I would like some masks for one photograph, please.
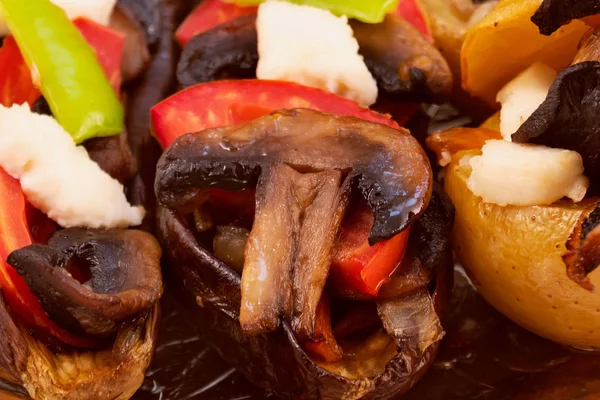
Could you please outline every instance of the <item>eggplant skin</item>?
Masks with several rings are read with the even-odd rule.
[[[256,336],[246,336],[242,331],[239,321],[240,297],[240,276],[199,244],[183,219],[172,211],[160,206],[157,210],[157,234],[165,252],[169,264],[172,282],[189,303],[193,304],[191,320],[199,321],[199,329],[204,339],[228,362],[250,381],[282,399],[309,400],[315,399],[330,400],[336,399],[353,400],[380,400],[391,399],[409,390],[430,366],[438,350],[439,342],[432,345],[419,358],[413,359],[399,355],[390,361],[382,374],[370,379],[352,380],[332,374],[317,366],[301,348],[288,324],[284,322],[273,332]],[[451,281],[445,278],[451,275],[452,264],[449,246],[442,246],[441,262],[436,267],[436,287],[434,293],[436,310],[439,314],[449,298]]]

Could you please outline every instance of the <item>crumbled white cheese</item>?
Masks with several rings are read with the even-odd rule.
[[[108,25],[109,19],[117,0],[50,0],[50,1],[64,10],[69,18],[73,20],[79,17],[85,17],[103,25]],[[0,35],[4,36],[9,33],[9,29],[3,16],[0,13]]]
[[[497,94],[497,101],[501,103],[502,107],[500,113],[500,130],[504,139],[511,142],[511,135],[517,131],[520,126],[524,123],[546,98],[549,90],[557,75],[556,71],[547,65],[540,63],[535,63],[503,87]]]
[[[28,104],[7,107],[0,106],[0,166],[10,175],[19,180],[22,188],[29,202],[63,227],[73,227],[108,228],[134,226],[141,224],[144,214],[144,208],[131,206],[124,195],[123,186],[112,178],[90,159],[84,147],[76,146],[71,137],[53,117],[30,112]]]
[[[264,79],[290,81],[325,90],[356,101],[365,107],[375,103],[377,96],[377,84],[365,64],[362,56],[358,54],[359,47],[346,16],[337,17],[327,10],[275,0],[268,0],[259,6],[257,20],[258,49],[259,57],[257,69],[257,78]]]
[[[470,190],[486,202],[504,205],[528,206],[550,204],[564,197],[570,198],[576,202],[580,201],[584,198],[588,185],[588,180],[583,174],[584,169],[581,156],[575,151],[556,149],[538,145],[519,144],[500,140],[490,140],[482,147],[482,155],[472,157],[469,161],[472,171],[467,183]]]

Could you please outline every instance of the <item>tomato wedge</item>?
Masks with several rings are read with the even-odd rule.
[[[370,246],[368,242],[369,233],[373,224],[373,215],[366,203],[362,203],[355,209],[350,211],[343,220],[340,232],[337,250],[331,265],[330,275],[335,285],[344,288],[348,288],[357,292],[373,296],[377,296],[379,290],[389,279],[402,260],[409,235],[410,227],[390,239]]]
[[[0,287],[10,307],[27,326],[36,328],[70,345],[87,348],[97,346],[96,340],[88,338],[75,336],[66,331],[50,320],[37,298],[30,290],[23,278],[6,261],[9,254],[15,250],[31,244],[32,240],[28,218],[28,205],[21,190],[19,182],[0,169],[0,191],[2,195],[0,203]],[[47,236],[49,228],[42,220],[40,225]]]
[[[242,16],[256,14],[258,8],[254,7],[240,7],[232,3],[228,3],[221,0],[205,0],[196,7],[186,18],[177,30],[175,36],[180,45],[183,46],[194,36],[210,29],[225,22],[235,19]]]
[[[4,39],[0,52],[0,103],[5,106],[27,103],[31,106],[42,93],[34,86],[29,69],[25,62],[13,37],[9,36]],[[117,31],[85,18],[78,18],[73,22],[91,46],[95,49],[98,59],[115,91],[119,94],[121,83],[121,63],[125,39],[124,35]]]
[[[193,86],[183,90],[155,105],[151,110],[152,129],[162,146],[166,148],[178,137],[186,133],[200,131],[209,128],[242,124],[278,109],[307,108],[339,115],[352,116],[398,128],[398,124],[386,116],[361,107],[355,102],[321,90],[289,82],[253,80],[236,80],[234,81],[219,81]]]

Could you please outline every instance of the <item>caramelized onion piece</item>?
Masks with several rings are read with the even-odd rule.
[[[453,78],[449,66],[438,50],[413,26],[407,21],[389,14],[381,24],[369,24],[354,20],[350,22],[356,38],[359,44],[359,52],[364,58],[367,66],[377,82],[380,90],[387,93],[400,96],[405,100],[418,101],[442,100],[452,92]]]
[[[600,3],[596,0],[543,0],[542,4],[531,18],[532,22],[537,25],[541,34],[549,36],[556,31],[562,26],[567,24],[574,19],[578,19],[593,15],[600,14]]]
[[[397,340],[400,347],[407,349],[414,357],[419,357],[431,346],[441,340],[445,333],[442,327],[439,319],[434,307],[434,303],[427,289],[425,288],[410,295],[393,300],[381,302],[378,306],[378,311],[386,331]]]
[[[436,154],[439,165],[443,167],[450,163],[452,156],[458,152],[477,149],[481,149],[487,140],[502,139],[501,133],[492,129],[480,128],[455,127],[441,132],[434,133],[427,137],[426,142],[427,147]]]
[[[0,376],[3,369],[35,399],[54,400],[130,399],[142,384],[145,372],[150,362],[155,344],[159,315],[158,304],[139,318],[129,321],[120,328],[112,345],[107,349],[96,351],[71,350],[56,354],[50,350],[42,343],[34,339],[25,328],[16,324],[13,320],[1,295],[0,296],[0,332],[2,336],[0,343]]]
[[[99,230],[72,228],[57,232],[51,239],[48,246],[34,244],[12,252],[7,260],[26,281],[29,287],[39,299],[50,318],[72,333],[105,336],[110,335],[117,331],[121,322],[151,308],[159,299],[162,293],[162,281],[160,269],[161,250],[155,239],[145,232],[132,230]]]
[[[600,62],[592,61],[573,65],[559,73],[556,79],[551,87],[545,100],[511,137],[514,142],[540,144],[552,147],[577,151],[582,156],[586,175],[596,184],[600,182],[600,126],[597,119],[600,114]]]
[[[201,83],[230,78],[255,78],[258,59],[256,21],[256,15],[251,15],[238,18],[224,23],[194,37],[184,47],[177,69],[177,78],[181,87],[186,87]]]
[[[570,279],[571,279],[585,289],[590,291],[594,291],[594,286],[587,276],[600,265],[600,204],[588,215],[583,215],[580,222],[576,225],[566,244],[567,252],[563,255],[563,259],[567,267],[567,273]]]
[[[263,168],[278,162],[285,163],[300,171],[338,170],[348,174],[348,179],[356,183],[374,214],[374,223],[369,239],[371,244],[390,238],[404,229],[421,215],[428,203],[431,191],[432,173],[427,157],[417,141],[404,129],[396,129],[351,117],[340,117],[305,109],[297,109],[276,112],[238,127],[215,128],[179,137],[163,154],[158,162],[155,189],[159,203],[176,210],[206,188],[215,187],[231,190],[238,190],[254,186]]]
[[[215,256],[241,274],[243,270],[244,262],[244,254],[249,235],[249,231],[245,228],[234,226],[217,226],[216,233],[213,242],[213,252]]]

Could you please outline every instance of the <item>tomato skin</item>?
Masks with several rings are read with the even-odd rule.
[[[11,309],[27,326],[36,328],[70,345],[87,348],[97,346],[97,342],[93,339],[73,335],[66,331],[50,320],[36,296],[31,292],[24,279],[17,273],[15,269],[6,262],[8,255],[13,251],[33,243],[28,222],[28,205],[18,182],[0,168],[0,191],[1,195],[0,204],[0,287],[5,298]],[[47,233],[49,229],[47,225],[44,229]],[[44,221],[36,221],[42,225]]]
[[[189,132],[195,132],[210,128],[242,124],[278,109],[305,108],[345,116],[352,116],[397,128],[398,124],[385,115],[379,114],[360,106],[355,102],[321,90],[289,82],[249,79],[251,80],[225,80],[196,85],[185,89],[160,102],[151,109],[151,119],[153,131],[164,149],[178,137]]]
[[[232,3],[228,3],[221,0],[205,0],[196,7],[187,17],[176,31],[175,38],[182,47],[193,37],[210,29],[216,26],[242,16],[257,14],[257,7],[240,7]]]
[[[380,288],[387,282],[402,260],[405,251],[410,229],[408,228],[388,240],[377,243],[370,247],[368,239],[373,222],[373,214],[366,204],[362,204],[356,209],[351,211],[345,218],[341,226],[337,250],[331,265],[330,275],[334,285],[372,296],[377,296]]]
[[[21,54],[16,42],[12,36],[6,36],[0,49],[0,103],[4,106],[8,107],[14,104],[20,104],[27,103],[31,106],[42,93],[33,85],[30,71]]]

